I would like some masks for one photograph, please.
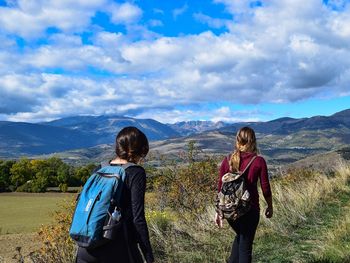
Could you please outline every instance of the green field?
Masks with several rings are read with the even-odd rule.
[[[41,225],[49,223],[52,217],[50,215],[53,211],[57,210],[58,206],[64,199],[72,197],[75,194],[52,193],[39,194],[33,193],[0,193],[0,235],[20,233],[28,233],[37,231]]]

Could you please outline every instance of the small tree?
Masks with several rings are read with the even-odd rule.
[[[85,184],[85,183],[95,169],[96,169],[97,165],[93,164],[89,164],[86,166],[84,166],[76,168],[75,173],[74,171],[74,175],[79,181],[80,179],[81,185]]]
[[[157,181],[155,185],[158,190],[159,196],[159,200],[165,199],[168,204],[173,208],[180,211],[187,211],[194,214],[203,211],[207,208],[208,204],[212,204],[215,191],[218,169],[218,161],[215,157],[209,156],[198,158],[199,150],[195,145],[195,142],[189,142],[186,154],[182,158],[183,162],[173,162],[159,172]],[[162,206],[166,206],[163,203]]]
[[[15,187],[16,188],[24,184],[28,181],[33,179],[34,177],[34,173],[30,160],[29,160],[25,158],[18,160],[18,162],[14,163],[10,170],[11,178],[11,182]]]
[[[70,171],[71,171],[69,165],[63,163],[58,167],[57,176],[57,180],[59,184],[59,187],[62,192],[66,192],[68,189],[68,183],[69,181],[71,176]]]
[[[10,170],[13,165],[16,162],[11,160],[5,161],[0,160],[0,192],[7,191],[11,190],[11,177]]]
[[[52,177],[54,172],[53,172],[48,163],[46,160],[32,160],[31,162],[31,166],[33,171],[35,175],[31,183],[30,187],[31,192],[45,192],[49,184],[50,177]]]

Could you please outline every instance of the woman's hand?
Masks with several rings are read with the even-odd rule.
[[[223,220],[221,216],[217,213],[215,215],[215,221],[216,225],[220,228],[222,228],[223,224]]]
[[[265,211],[265,214],[266,218],[271,218],[273,215],[273,207],[272,206],[268,206]]]
[[[271,218],[273,215],[273,211],[272,196],[268,196],[270,197],[265,197],[265,199],[267,203],[267,207],[265,211],[265,214],[266,218]]]

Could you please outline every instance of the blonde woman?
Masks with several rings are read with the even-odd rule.
[[[234,221],[229,219],[227,221],[236,233],[236,236],[233,242],[231,253],[228,262],[231,263],[248,263],[252,261],[252,247],[255,234],[259,221],[260,212],[259,197],[257,186],[258,181],[259,181],[267,206],[265,213],[266,218],[271,218],[273,214],[272,198],[266,162],[263,157],[257,155],[258,151],[257,147],[256,138],[254,130],[249,127],[243,127],[237,132],[234,152],[228,156],[222,161],[219,173],[218,188],[220,192],[223,175],[229,172],[234,172],[243,171],[250,161],[256,156],[247,171],[244,175],[246,179],[247,188],[251,197],[251,209],[245,214]],[[216,213],[216,223],[220,228],[222,225],[222,218]]]

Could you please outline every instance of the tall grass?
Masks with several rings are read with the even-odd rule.
[[[151,241],[155,250],[156,258],[158,258],[160,262],[169,263],[182,262],[180,263],[191,262],[198,262],[209,263],[224,262],[227,256],[227,252],[230,248],[230,243],[233,238],[233,231],[226,225],[220,232],[214,223],[214,219],[215,211],[213,207],[209,207],[206,211],[196,217],[190,216],[188,218],[180,217],[174,220],[169,218],[168,225],[166,229],[160,227],[150,219],[149,224],[149,228],[151,237]]]
[[[343,242],[349,239],[349,219],[341,221],[345,218],[340,219],[341,224],[337,221],[326,222],[330,217],[324,218],[322,214],[331,203],[338,198],[338,193],[349,191],[347,197],[350,201],[349,181],[350,177],[350,167],[344,163],[340,163],[335,166],[335,172],[331,174],[323,174],[308,170],[296,170],[286,175],[282,178],[276,178],[271,183],[274,200],[274,209],[275,213],[273,219],[267,219],[262,215],[257,234],[255,254],[254,258],[255,262],[306,262],[318,254],[323,255],[325,260],[339,258],[344,259],[348,254],[349,243]],[[181,217],[174,221],[170,221],[166,231],[159,229],[156,224],[151,224],[151,237],[156,250],[165,252],[161,256],[161,262],[206,262],[210,263],[223,262],[228,257],[234,233],[227,225],[221,231],[213,224],[215,211],[212,206],[208,206],[206,211],[194,217]],[[316,232],[320,225],[325,225],[328,232]],[[326,244],[322,251],[318,245],[317,239]],[[337,257],[328,256],[337,252]],[[261,200],[261,208],[265,206]],[[335,224],[334,228],[327,229]],[[266,253],[270,255],[266,259]]]
[[[348,187],[348,184],[350,176],[350,169],[347,164],[339,161],[334,168],[335,172],[331,174],[324,174],[310,170],[305,170],[299,169],[292,172],[279,179],[273,180],[272,184],[273,199],[275,214],[272,219],[261,218],[262,224],[271,228],[278,232],[286,234],[307,220],[320,210],[332,193],[343,190]]]
[[[335,219],[332,226],[328,230],[324,232],[324,238],[317,241],[318,247],[317,254],[316,258],[323,259],[327,259],[331,262],[337,263],[346,262],[350,262],[350,202],[348,202],[343,206],[341,208],[342,212],[342,216]],[[338,188],[346,191],[350,192],[347,187],[350,183],[350,167],[343,164],[341,164],[337,167],[339,182]]]
[[[272,219],[261,218],[254,247],[254,262],[345,262],[350,255],[349,249],[350,223],[350,168],[348,164],[340,163],[335,166],[335,172],[327,175],[306,170],[296,170],[282,177],[272,180],[271,184],[274,202],[274,215]],[[168,263],[219,263],[224,262],[229,255],[231,244],[235,234],[226,223],[223,229],[218,229],[214,223],[214,217],[213,198],[215,193],[208,191],[207,198],[203,198],[203,192],[196,205],[202,203],[205,209],[197,209],[193,211],[184,211],[173,206],[165,208],[161,203],[158,210],[156,203],[151,205],[152,210],[147,210],[146,213],[152,244],[157,262]],[[44,252],[46,262],[59,262],[54,260],[55,254],[66,249],[67,254],[61,254],[68,259],[61,262],[69,262],[74,252],[74,246],[67,241],[68,230],[69,220],[61,220],[57,221],[63,224],[60,229],[55,227],[55,231],[67,231],[61,233],[62,239],[50,240],[50,231],[44,231],[41,236],[49,249]],[[333,202],[338,202],[338,207],[344,206],[343,209],[332,210]],[[195,197],[195,190],[185,192],[194,194],[191,198]],[[261,208],[265,206],[264,201],[261,201]],[[212,173],[212,168],[209,164],[208,168]],[[193,183],[188,183],[189,187],[193,187]],[[202,175],[207,173],[202,169]],[[332,214],[340,216],[334,218]],[[167,195],[166,191],[161,193]]]
[[[344,210],[344,206],[350,205],[350,188],[349,184],[350,176],[350,168],[348,164],[340,162],[334,166],[334,172],[330,174],[323,174],[310,171],[296,170],[282,178],[274,180],[272,183],[275,213],[273,219],[267,219],[261,216],[261,223],[259,231],[257,233],[257,262],[301,262],[345,262],[346,254],[350,256],[347,243],[338,239],[342,235],[350,235],[346,225],[340,229],[339,222],[343,222],[347,216]],[[334,250],[338,251],[340,250],[347,253],[334,253]],[[333,240],[329,238],[333,235],[336,235]],[[325,250],[325,245],[328,244],[328,248]],[[268,260],[264,259],[269,255]],[[336,234],[336,229],[340,231]],[[337,245],[335,240],[339,241]]]

